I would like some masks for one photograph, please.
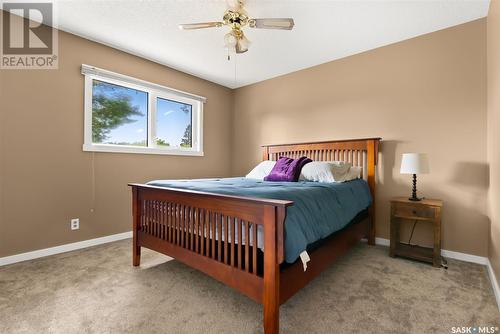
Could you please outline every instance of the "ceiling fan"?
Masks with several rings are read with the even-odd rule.
[[[224,37],[225,46],[229,52],[234,52],[238,54],[247,52],[250,42],[246,37],[242,29],[247,26],[251,28],[264,29],[272,29],[291,30],[294,26],[294,20],[291,18],[250,18],[244,8],[244,0],[227,0],[228,8],[223,14],[222,21],[216,22],[211,22],[184,24],[179,25],[179,29],[188,30],[228,26],[232,29]]]

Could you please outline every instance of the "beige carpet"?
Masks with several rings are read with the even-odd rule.
[[[205,275],[164,256],[147,250],[143,252],[142,266],[136,269],[131,266],[131,246],[129,240],[12,265],[0,268],[0,333],[257,333],[261,332],[262,308],[252,301]],[[387,256],[387,249],[360,244],[281,307],[281,333],[451,333],[452,326],[500,326],[500,316],[485,267],[473,264],[450,260],[448,270],[434,268],[428,265],[401,259],[392,259]]]

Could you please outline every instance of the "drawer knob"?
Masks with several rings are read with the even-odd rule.
[[[417,214],[417,210],[413,209],[412,212],[415,216]]]

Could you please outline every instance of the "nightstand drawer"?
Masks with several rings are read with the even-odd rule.
[[[411,218],[413,217],[418,218],[423,218],[434,219],[435,215],[435,208],[428,206],[410,205],[398,204],[393,204],[393,214],[398,217]]]

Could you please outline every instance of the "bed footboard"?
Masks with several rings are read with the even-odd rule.
[[[220,195],[186,190],[163,188],[138,184],[131,184],[133,197],[133,266],[140,266],[141,246],[160,252],[203,272],[237,290],[264,306],[264,325],[266,333],[277,333],[279,314],[279,265],[284,261],[284,223],[286,212],[286,207],[292,205],[291,201],[274,200]],[[265,249],[263,264],[258,262],[259,249]]]

